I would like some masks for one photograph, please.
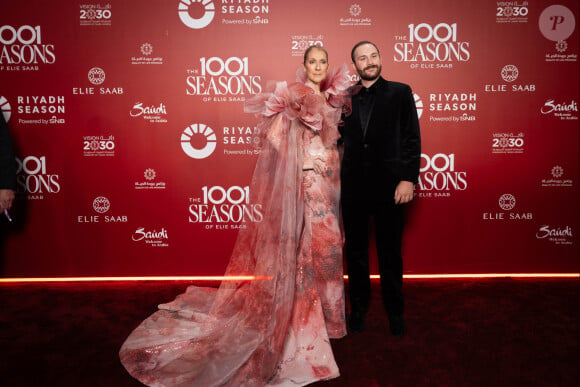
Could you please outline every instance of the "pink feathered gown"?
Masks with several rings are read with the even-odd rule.
[[[255,275],[252,281],[224,281],[217,289],[192,286],[170,303],[159,305],[159,309],[140,324],[125,341],[120,351],[120,359],[129,373],[145,385],[156,386],[299,386],[340,376],[328,338],[341,338],[346,334],[342,258],[342,241],[339,223],[339,158],[336,146],[340,114],[350,108],[348,95],[349,79],[344,66],[330,74],[320,87],[324,95],[315,95],[312,89],[304,84],[305,79],[299,75],[299,82],[289,85],[284,82],[275,83],[271,92],[261,94],[246,102],[246,111],[259,115],[258,132],[261,139],[261,149],[251,183],[252,201],[263,205],[264,217],[262,222],[248,222],[245,229],[240,230],[225,276]],[[303,171],[303,159],[309,156],[324,160],[325,169],[321,175],[311,170]]]

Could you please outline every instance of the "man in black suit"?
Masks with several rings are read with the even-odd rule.
[[[344,145],[344,154],[341,171],[341,196],[345,237],[351,311],[348,324],[352,332],[363,332],[365,324],[365,316],[370,296],[369,259],[368,253],[370,220],[374,221],[376,242],[383,302],[388,315],[392,334],[401,337],[406,331],[403,313],[402,275],[403,271],[401,249],[404,220],[403,204],[412,201],[414,193],[414,185],[418,180],[421,150],[418,118],[412,90],[408,85],[385,80],[381,76],[381,58],[377,47],[372,42],[364,41],[356,44],[352,49],[351,56],[355,68],[360,76],[362,88],[352,99],[353,113],[344,119],[344,125],[340,128]]]
[[[0,112],[0,216],[2,216],[4,209],[9,210],[12,206],[15,197],[16,181],[16,166],[15,157],[8,129],[8,126],[1,111]]]

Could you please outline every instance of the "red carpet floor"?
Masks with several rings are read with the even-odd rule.
[[[342,374],[340,378],[315,385],[324,386],[580,386],[580,284],[578,280],[531,280],[493,279],[489,280],[409,280],[405,282],[407,334],[402,340],[388,334],[388,321],[381,305],[378,284],[373,284],[373,299],[365,332],[331,342]],[[124,370],[118,361],[117,352],[124,339],[141,320],[154,311],[158,303],[171,300],[189,284],[183,282],[91,283],[0,285],[0,386],[140,386]]]

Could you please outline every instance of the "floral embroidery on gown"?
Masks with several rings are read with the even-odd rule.
[[[305,83],[304,75],[299,71],[297,83],[279,82],[271,85],[271,92],[263,93],[246,102],[246,111],[261,116],[256,130],[261,139],[261,149],[251,183],[252,201],[263,205],[264,215],[262,222],[248,222],[246,229],[240,229],[225,276],[254,276],[253,280],[223,281],[219,288],[190,287],[173,301],[162,305],[130,334],[120,349],[120,359],[129,373],[145,385],[156,386],[299,386],[340,376],[328,339],[346,336],[342,258],[342,239],[339,224],[339,159],[336,143],[341,112],[348,113],[350,108],[349,79],[345,65],[331,72],[321,85],[322,95],[317,95]],[[304,158],[309,156],[324,160],[325,168],[322,174],[302,170]]]

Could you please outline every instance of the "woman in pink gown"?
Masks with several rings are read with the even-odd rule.
[[[192,286],[170,303],[159,305],[159,310],[142,322],[129,336],[120,350],[121,361],[130,374],[145,384],[153,386],[299,386],[340,376],[328,339],[346,336],[342,259],[342,239],[339,224],[339,159],[336,143],[341,114],[350,109],[349,80],[345,65],[329,73],[327,52],[315,45],[306,51],[303,71],[299,70],[296,83],[277,82],[270,92],[261,94],[246,102],[246,111],[260,115],[257,131],[261,139],[261,147],[251,184],[254,202],[262,204],[265,216],[262,222],[250,222],[240,231],[225,276],[252,276],[253,280],[225,281],[217,289]]]

